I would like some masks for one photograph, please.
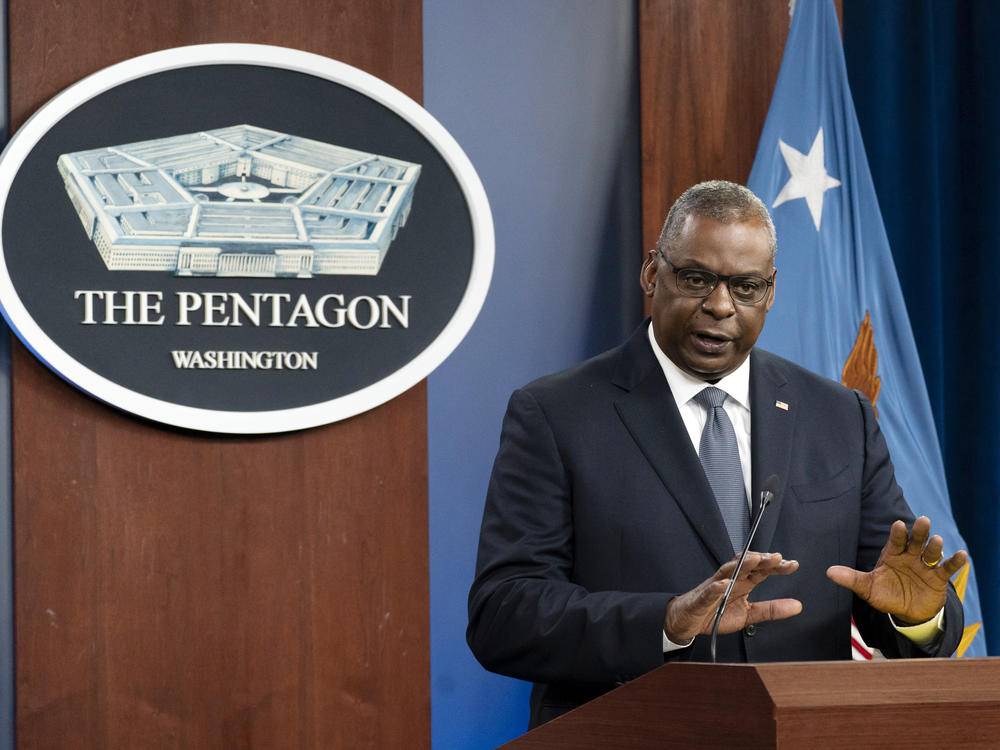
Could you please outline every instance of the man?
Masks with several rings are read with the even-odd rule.
[[[720,626],[719,661],[850,659],[850,615],[866,639],[889,656],[947,656],[957,647],[963,624],[961,605],[947,581],[966,561],[962,551],[944,560],[941,537],[930,536],[928,519],[914,519],[900,491],[872,406],[863,396],[754,347],[775,296],[775,230],[765,207],[746,187],[713,181],[687,190],[670,210],[659,240],[644,262],[640,282],[651,303],[651,317],[624,345],[561,373],[541,379],[512,394],[484,511],[475,583],[470,591],[468,643],[481,663],[491,670],[532,681],[531,727],[541,723],[669,660],[708,660],[708,634],[768,476],[778,474],[782,486],[763,519]]]

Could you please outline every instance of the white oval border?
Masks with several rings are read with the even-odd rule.
[[[89,369],[67,354],[39,327],[24,306],[11,281],[0,235],[0,306],[9,325],[30,350],[53,371],[93,397],[121,409],[161,423],[208,432],[244,434],[278,433],[309,428],[349,418],[389,401],[423,380],[453,352],[472,326],[486,298],[494,263],[494,226],[485,190],[468,157],[444,127],[414,100],[382,80],[349,65],[315,54],[277,46],[249,44],[207,44],[174,48],[133,58],[102,69],[73,85],[46,103],[16,132],[0,156],[0,227],[11,185],[26,157],[55,124],[83,103],[116,86],[159,72],[203,65],[236,64],[272,67],[308,74],[349,87],[391,109],[421,133],[441,155],[454,174],[468,203],[474,240],[472,268],[466,289],[454,315],[434,340],[421,353],[386,378],[349,394],[307,406],[260,412],[221,411],[180,405],[131,391]]]

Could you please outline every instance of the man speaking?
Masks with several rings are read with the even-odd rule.
[[[960,642],[963,609],[948,580],[967,560],[964,550],[945,558],[940,536],[931,536],[929,519],[914,519],[900,489],[872,405],[861,395],[754,346],[775,298],[775,230],[765,205],[744,186],[717,181],[694,185],[671,208],[655,249],[645,258],[639,282],[651,302],[651,317],[622,346],[514,392],[508,406],[484,510],[475,580],[470,593],[467,639],[476,657],[489,670],[532,681],[532,728],[670,660],[708,660],[712,623],[754,518],[766,478],[776,474],[781,484],[761,523],[719,626],[719,662],[849,659],[851,614],[865,640],[890,657],[949,656]]]

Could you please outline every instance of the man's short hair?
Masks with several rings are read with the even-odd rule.
[[[693,215],[710,218],[725,224],[760,221],[768,232],[772,263],[777,245],[774,224],[765,205],[754,193],[744,186],[723,180],[701,182],[689,188],[675,201],[669,211],[657,243],[657,249],[665,253],[679,239],[688,216]]]

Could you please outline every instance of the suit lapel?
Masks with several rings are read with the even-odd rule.
[[[615,402],[615,408],[636,443],[705,545],[720,565],[734,555],[724,522],[696,452],[691,442],[661,369],[649,346],[644,324],[637,333],[625,344],[613,382],[626,391]]]
[[[784,498],[787,494],[784,482],[788,481],[794,429],[797,411],[802,406],[779,365],[770,354],[755,349],[751,355],[750,386],[751,412],[751,434],[753,513],[759,512],[761,490],[766,479],[775,473],[781,481],[781,488],[762,520],[753,545],[754,550],[768,551],[779,519]]]

